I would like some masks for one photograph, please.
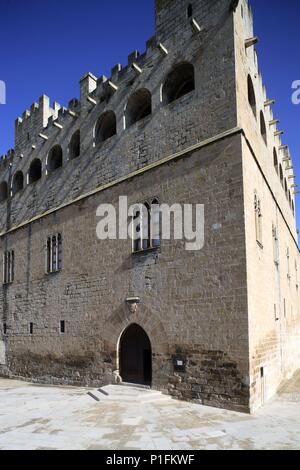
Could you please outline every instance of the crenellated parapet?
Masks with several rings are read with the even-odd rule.
[[[15,153],[14,149],[9,149],[6,154],[1,155],[0,158],[0,174],[2,175],[12,163],[14,159]]]

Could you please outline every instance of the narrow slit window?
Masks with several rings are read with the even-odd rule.
[[[255,220],[256,238],[257,242],[261,245],[262,245],[262,220],[261,203],[260,199],[255,195],[254,207],[255,211]]]
[[[60,333],[63,334],[65,333],[65,321],[60,321]]]

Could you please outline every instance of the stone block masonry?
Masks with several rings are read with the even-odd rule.
[[[284,165],[287,149],[271,126],[263,133],[263,118],[267,124],[274,119],[260,75],[254,46],[244,47],[254,35],[252,14],[247,1],[209,0],[155,0],[156,30],[144,53],[130,53],[127,67],[113,66],[111,77],[96,77],[90,72],[80,80],[80,100],[73,99],[64,107],[44,96],[17,120],[15,148],[2,159],[0,167],[0,252],[14,254],[10,282],[1,286],[0,370],[3,375],[21,377],[36,382],[61,384],[104,385],[121,381],[123,376],[144,382],[177,398],[248,413],[261,406],[300,365],[299,344],[300,315],[299,306],[299,251],[296,240],[295,203],[292,193],[293,171]],[[201,251],[187,252],[184,241],[163,239],[159,248],[133,253],[131,240],[98,240],[96,236],[96,209],[101,204],[112,203],[117,209],[120,196],[127,196],[129,205],[156,199],[163,204],[203,204],[205,208],[205,245]],[[48,239],[59,234],[62,238],[62,269],[47,274]],[[261,224],[262,241],[257,239],[256,220]],[[260,200],[261,214],[258,220],[254,201]],[[132,327],[145,333],[132,339]],[[279,237],[273,237],[275,226]]]

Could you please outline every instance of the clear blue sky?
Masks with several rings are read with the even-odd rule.
[[[1,13],[0,22],[0,79],[7,83],[7,105],[0,105],[0,155],[13,146],[14,120],[42,94],[47,94],[51,100],[66,105],[71,98],[79,96],[79,78],[89,70],[98,76],[104,74],[109,76],[111,67],[117,63],[126,64],[128,55],[133,49],[144,50],[146,40],[152,36],[154,31],[154,0],[116,0],[112,2],[93,0],[85,2],[66,0],[0,0]],[[284,143],[289,143],[293,156],[296,174],[300,177],[300,105],[296,106],[291,103],[291,85],[294,80],[300,80],[300,62],[299,58],[300,36],[300,0],[251,0],[255,21],[255,33],[261,38],[258,48],[260,65],[270,98],[276,98],[275,114],[280,120],[280,129],[285,130]],[[298,196],[298,220],[300,225],[300,196]]]

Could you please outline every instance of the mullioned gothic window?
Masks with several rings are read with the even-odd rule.
[[[148,201],[141,205],[137,205],[137,207],[133,214],[132,220],[133,228],[133,252],[145,251],[151,249],[159,248],[161,244],[160,229],[160,211],[158,199],[153,199],[150,204]]]
[[[6,251],[3,256],[3,284],[8,285],[6,284],[11,284],[14,280],[14,263],[15,259],[14,252],[13,250],[9,251]]]
[[[48,237],[47,242],[47,251],[46,268],[46,272],[49,274],[61,271],[62,269],[62,237],[60,233],[51,237]]]

